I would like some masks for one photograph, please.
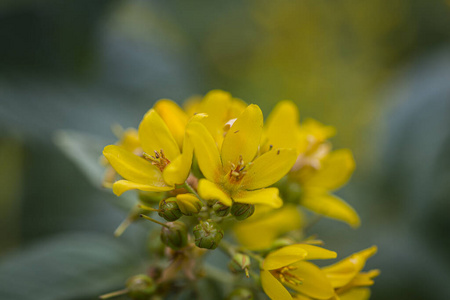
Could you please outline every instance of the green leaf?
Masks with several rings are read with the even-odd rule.
[[[100,159],[102,155],[103,148],[110,143],[103,138],[90,135],[74,131],[64,130],[60,130],[55,134],[54,139],[55,143],[69,159],[73,161],[85,175],[94,186],[111,194],[111,202],[128,211],[137,204],[137,194],[130,192],[124,194],[119,198],[112,194],[111,189],[102,188],[102,185],[105,169],[100,163]]]
[[[33,246],[16,254],[4,257],[0,262],[0,299],[17,300],[54,300],[77,299],[88,297],[95,299],[100,294],[122,288],[127,278],[131,276],[142,272],[142,259],[139,254],[126,244],[116,239],[97,234],[65,234]]]

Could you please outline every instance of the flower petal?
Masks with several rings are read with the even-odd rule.
[[[323,271],[326,275],[334,288],[342,287],[348,284],[363,268],[365,264],[366,260],[376,253],[377,249],[376,245],[369,248],[353,254],[350,256],[332,265],[322,268]]]
[[[222,165],[217,147],[214,140],[211,135],[205,127],[205,126],[197,122],[190,122],[187,127],[187,132],[193,144],[198,162],[200,168],[204,176],[209,180],[213,182],[217,180],[217,176],[222,172]]]
[[[235,202],[243,203],[267,205],[277,209],[283,205],[283,201],[279,196],[279,192],[277,188],[264,188],[266,189],[261,189],[253,191],[241,191],[232,197]]]
[[[108,160],[111,165],[123,178],[140,184],[149,185],[157,187],[163,187],[167,186],[163,179],[162,175],[159,169],[143,158],[133,154],[120,146],[112,145],[104,147],[103,154]]]
[[[355,168],[355,162],[352,153],[349,149],[340,149],[330,153],[322,162],[322,167],[309,179],[304,183],[305,186],[320,187],[329,190],[334,190],[342,186],[348,181],[352,174]]]
[[[143,150],[149,155],[153,155],[154,151],[159,151],[162,149],[166,157],[172,162],[180,153],[179,147],[177,143],[166,124],[163,120],[154,109],[150,109],[146,114],[140,124],[138,132],[139,132],[139,138],[141,142]]]
[[[237,164],[241,155],[245,163],[251,162],[256,154],[257,152],[261,137],[263,124],[263,116],[260,108],[256,105],[249,105],[236,120],[231,127],[225,137],[222,145],[221,156],[225,171],[228,171],[232,163]]]
[[[360,225],[360,219],[358,215],[354,209],[343,200],[333,195],[327,193],[327,191],[318,189],[305,189],[300,203],[303,206],[319,214],[348,223],[351,226],[355,228]]]
[[[302,244],[297,244],[293,245],[290,245],[269,253],[269,254],[264,260],[263,264],[263,268],[267,270],[272,270],[281,268],[285,266],[288,266],[299,261],[303,260],[308,254],[307,250],[303,249]]]
[[[294,149],[274,149],[267,152],[255,159],[248,168],[247,173],[244,177],[242,183],[243,187],[250,190],[263,188],[272,185],[286,175],[295,163],[298,155]]]
[[[226,122],[228,122],[228,112],[232,99],[230,93],[220,90],[212,90],[206,94],[198,108],[200,113],[206,113],[209,117],[201,121],[205,126],[211,134],[214,140],[220,145],[222,141],[223,137],[223,128]]]
[[[183,150],[182,154],[177,157],[177,158],[167,165],[163,172],[163,177],[166,182],[171,185],[178,184],[182,184],[186,180],[189,175],[193,157],[193,146],[192,142],[190,138],[186,137],[183,142]]]
[[[327,299],[331,298],[334,294],[334,290],[330,283],[325,275],[318,267],[311,263],[303,261],[298,262],[293,265],[296,269],[290,272],[299,277],[303,279],[303,283],[300,285],[294,285],[286,283],[286,285],[294,290],[306,295],[315,299]]]
[[[275,300],[292,300],[292,297],[285,287],[268,271],[266,270],[261,270],[260,273],[261,279],[261,283],[264,291],[270,299]]]
[[[276,148],[297,148],[298,146],[299,115],[297,106],[291,101],[285,100],[278,103],[267,118],[265,129],[265,133],[269,144]]]
[[[173,187],[167,186],[157,186],[141,184],[134,182],[126,180],[118,180],[120,181],[116,181],[113,185],[113,192],[118,196],[129,190],[136,189],[143,191],[155,192],[159,192],[173,190]]]
[[[295,205],[286,205],[277,210],[272,210],[259,216],[258,213],[262,207],[256,207],[255,213],[252,217],[240,222],[237,222],[233,229],[234,234],[240,243],[245,247],[251,250],[256,250],[269,248],[274,240],[279,236],[289,231],[301,228],[303,217]]]
[[[225,193],[214,183],[208,180],[204,179],[200,179],[198,186],[198,192],[200,196],[204,199],[209,200],[218,200],[224,204],[228,206],[232,206],[232,201],[230,197]]]
[[[371,294],[370,289],[366,288],[356,288],[352,289],[339,296],[340,298],[340,300],[367,300],[369,299]]]
[[[181,150],[185,133],[185,128],[188,121],[188,117],[186,113],[174,102],[170,100],[166,99],[162,99],[157,102],[154,106],[155,111],[157,112],[169,129],[176,141]]]

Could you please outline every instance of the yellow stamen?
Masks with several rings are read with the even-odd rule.
[[[292,266],[286,266],[274,271],[274,275],[283,283],[286,283],[294,285],[299,285],[303,284],[303,279],[291,273],[291,271],[298,269]]]

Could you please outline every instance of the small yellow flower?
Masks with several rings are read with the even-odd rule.
[[[289,178],[299,184],[302,189],[301,205],[317,213],[346,222],[355,228],[360,225],[360,219],[356,212],[345,201],[330,193],[346,183],[355,169],[355,163],[351,151],[347,149],[341,149],[330,152],[331,146],[326,140],[335,133],[334,127],[325,126],[314,120],[308,119],[300,126],[297,106],[291,101],[284,100],[279,103],[268,117],[265,128],[265,149],[272,147],[283,147],[296,148],[300,153],[294,166],[289,174]]]
[[[280,180],[291,168],[297,157],[296,151],[292,149],[273,149],[256,158],[261,138],[263,123],[263,115],[258,105],[249,105],[233,123],[225,136],[220,150],[213,137],[205,126],[196,121],[188,125],[187,130],[189,136],[192,140],[199,166],[206,179],[200,179],[198,187],[198,192],[202,198],[210,200],[217,200],[230,207],[233,202],[253,204],[262,204],[274,207],[279,207],[283,204],[277,188],[264,188]]]
[[[296,244],[287,246],[270,253],[263,261],[261,269],[261,282],[264,292],[273,300],[289,300],[294,299],[286,287],[303,295],[317,299],[329,299],[335,294],[332,286],[326,276],[318,267],[311,263],[304,261],[315,259],[331,259],[337,256],[335,252],[324,249],[323,248],[305,244]]]
[[[138,132],[139,140],[143,150],[142,156],[136,155],[117,145],[110,145],[104,148],[103,153],[111,165],[124,179],[114,183],[113,190],[116,195],[120,195],[124,192],[133,189],[137,189],[145,191],[168,191],[174,189],[176,184],[183,184],[189,174],[193,153],[193,149],[192,145],[188,139],[184,138],[185,133],[184,129],[188,121],[187,117],[181,108],[177,105],[169,100],[161,100],[156,104],[154,109],[150,109],[144,117],[139,127]],[[192,121],[203,117],[198,115],[190,120]]]

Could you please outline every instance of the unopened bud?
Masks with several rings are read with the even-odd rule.
[[[254,298],[253,292],[250,290],[246,288],[237,288],[225,299],[228,300],[253,300]]]
[[[238,220],[244,220],[248,218],[253,214],[255,210],[255,206],[251,204],[241,203],[234,203],[231,208],[231,214]]]
[[[128,296],[133,299],[138,300],[143,300],[147,299],[155,292],[156,286],[152,278],[143,274],[139,274],[141,275],[136,275],[132,277],[127,280],[126,285],[128,292]]]
[[[193,232],[195,238],[195,242],[196,246],[200,248],[211,249],[216,249],[222,239],[224,234],[223,230],[219,226],[219,225],[210,219],[206,220],[208,221],[204,221],[194,227]]]
[[[177,201],[175,197],[170,197],[172,198],[165,199],[161,201],[160,200],[159,207],[159,213],[158,211],[159,216],[170,222],[179,219],[182,215],[181,211],[177,203]]]
[[[178,194],[176,197],[177,202],[178,206],[182,213],[183,214],[187,216],[191,216],[199,213],[203,205],[201,201],[195,196],[195,195],[187,193],[189,194]]]
[[[167,227],[166,226],[162,227],[160,236],[163,243],[171,248],[175,250],[181,249],[187,245],[187,229],[185,224],[176,220],[175,222],[170,222],[166,223]]]
[[[238,253],[236,253],[233,257],[231,261],[229,262],[228,266],[231,272],[236,273],[244,271],[247,276],[248,272],[248,268],[249,268],[251,263],[250,258],[249,256],[244,254]]]
[[[228,215],[230,211],[230,207],[223,204],[222,202],[218,201],[213,205],[213,210],[216,215],[220,217],[224,217]]]

